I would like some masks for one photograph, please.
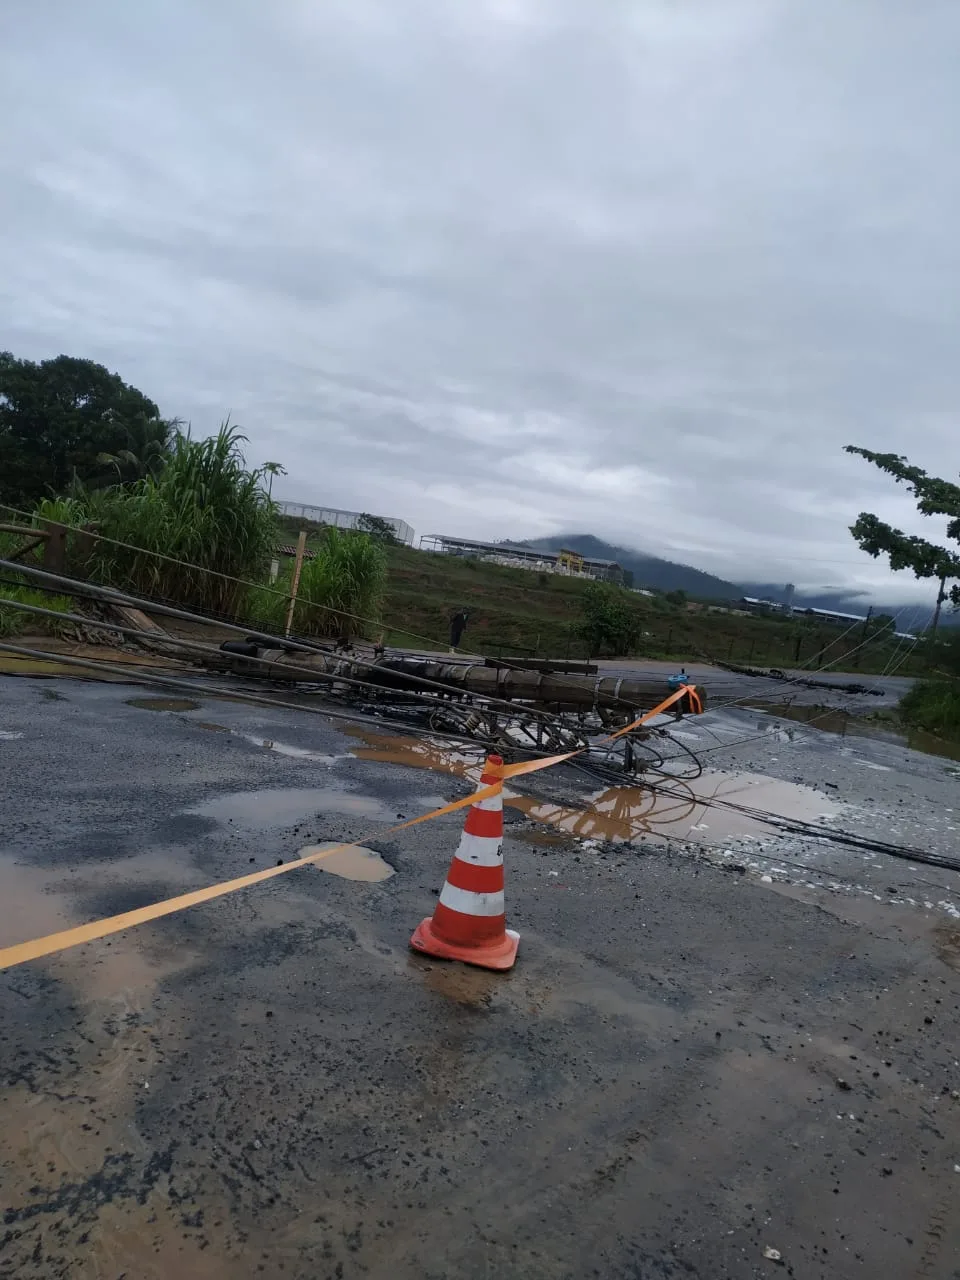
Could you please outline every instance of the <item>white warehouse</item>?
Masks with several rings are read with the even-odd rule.
[[[314,523],[327,525],[345,529],[355,529],[363,514],[374,514],[330,508],[301,503],[278,501],[276,505],[282,514]],[[396,539],[411,546],[415,537],[413,528],[402,519],[390,517],[378,517],[393,528]]]

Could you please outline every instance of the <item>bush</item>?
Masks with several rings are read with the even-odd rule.
[[[960,739],[960,681],[945,681],[926,680],[916,682],[899,703],[899,713],[904,722],[912,727],[923,729],[944,738]]]
[[[639,640],[641,621],[630,597],[621,589],[606,582],[592,582],[584,590],[582,600],[583,617],[578,629],[581,635],[588,643],[591,655],[598,655],[605,649],[613,656],[626,654],[634,648]]]

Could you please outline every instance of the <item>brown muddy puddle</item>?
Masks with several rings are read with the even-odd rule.
[[[337,850],[313,864],[321,871],[350,880],[369,883],[378,883],[395,875],[394,869],[374,850],[361,846],[342,849],[336,842],[325,842],[320,844],[307,846],[299,850],[297,856],[301,858],[329,849]]]
[[[823,706],[765,702],[761,699],[746,704],[770,716],[804,724],[825,733],[847,737],[863,738],[894,744],[927,754],[960,761],[960,744],[947,742],[924,730],[904,729],[888,722],[873,720],[838,709]]]
[[[587,798],[583,804],[569,805],[504,790],[504,806],[521,811],[530,820],[584,839],[618,843],[644,839],[679,839],[712,844],[745,836],[768,837],[777,832],[776,826],[761,817],[714,805],[718,801],[757,810],[774,818],[818,822],[835,814],[838,806],[814,789],[756,774],[706,770],[697,781],[669,783],[670,794],[641,785],[609,788]],[[482,750],[473,755],[440,740],[420,739],[370,731],[359,726],[346,731],[366,744],[353,750],[356,757],[420,768],[476,779],[483,760]]]

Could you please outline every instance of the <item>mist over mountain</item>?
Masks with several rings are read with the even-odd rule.
[[[637,550],[610,543],[593,535],[572,533],[511,544],[518,546],[554,551],[566,548],[592,558],[614,560],[632,574],[634,587],[663,591],[683,590],[693,598],[722,601],[736,601],[746,595],[778,602],[783,600],[785,583],[746,581],[736,583],[687,565],[643,553]],[[899,628],[907,630],[920,630],[930,623],[933,591],[931,586],[931,606],[893,604],[873,600],[867,592],[852,590],[797,591],[794,599],[795,607],[828,609],[838,612],[865,615],[871,604],[875,614],[888,614],[897,618]],[[960,625],[960,616],[946,609],[942,619],[943,626]]]

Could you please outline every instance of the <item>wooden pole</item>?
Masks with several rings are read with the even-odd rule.
[[[301,530],[298,538],[295,562],[291,586],[291,591],[287,613],[285,631],[285,636],[289,638],[292,628],[295,607],[299,586],[304,556],[306,548],[307,530]]]

